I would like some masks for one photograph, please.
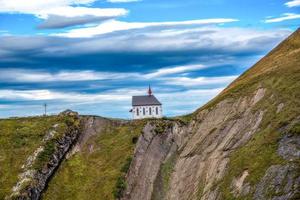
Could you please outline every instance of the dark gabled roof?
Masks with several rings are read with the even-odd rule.
[[[156,98],[154,95],[148,95],[146,96],[133,96],[132,99],[132,106],[141,106],[158,105],[162,105]]]

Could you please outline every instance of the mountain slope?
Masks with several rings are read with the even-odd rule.
[[[136,151],[135,158],[127,176],[128,186],[123,199],[242,199],[291,199],[299,197],[299,187],[300,183],[299,172],[300,138],[299,134],[300,106],[300,30],[298,30],[269,54],[235,81],[216,98],[190,116],[192,119],[186,127],[177,127],[176,124],[165,132],[168,136],[166,140],[154,133],[155,125],[149,126],[146,130],[145,137],[140,138]],[[167,151],[161,151],[161,160],[151,159],[158,156],[155,149],[167,149]],[[157,143],[146,143],[155,140],[171,141],[171,144]],[[148,147],[144,152],[145,142]],[[149,171],[148,166],[154,170]]]

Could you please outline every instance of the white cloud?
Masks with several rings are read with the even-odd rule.
[[[108,80],[112,80],[125,81],[129,79],[134,80],[154,80],[159,81],[163,84],[168,85],[175,85],[187,87],[194,86],[204,86],[220,84],[227,84],[237,78],[237,76],[208,77],[199,77],[191,78],[186,76],[184,72],[201,70],[209,67],[210,66],[198,65],[189,65],[185,66],[181,66],[170,68],[165,68],[159,69],[153,72],[144,74],[140,73],[123,73],[109,72],[81,71],[63,71],[56,73],[43,72],[37,71],[13,69],[5,70],[1,70],[0,81],[5,82],[35,83],[56,82],[70,82],[85,81]]]
[[[300,0],[293,0],[291,1],[290,1],[284,4],[287,6],[290,7],[295,7],[300,6]]]
[[[106,72],[100,72],[91,70],[71,71],[61,71],[53,73],[42,71],[19,69],[0,69],[0,81],[11,82],[36,83],[40,82],[70,82],[85,81],[108,80],[118,80],[137,79],[135,80],[142,79],[149,79],[162,77],[164,76],[177,74],[190,71],[195,71],[207,68],[210,66],[198,65],[175,66],[175,67],[164,68],[148,73],[143,74],[141,73],[128,73]]]
[[[8,107],[10,106],[6,105],[0,104],[0,109],[10,108]]]
[[[190,71],[195,71],[203,69],[208,68],[208,66],[200,65],[187,65],[185,66],[180,66],[168,68],[164,68],[160,69],[155,72],[143,75],[145,76],[143,77],[150,78],[159,77],[167,75],[175,74]]]
[[[118,73],[100,72],[96,72],[91,70],[77,71],[62,71],[55,73],[46,72],[42,71],[38,71],[19,69],[0,69],[0,79],[1,81],[12,82],[48,82],[54,82],[61,81],[59,82],[86,81],[102,80],[115,79],[122,79],[130,77],[138,77],[138,74],[130,73]]]
[[[67,92],[59,92],[48,90],[0,90],[0,99],[17,100],[39,101],[54,100],[60,100],[68,102],[80,102],[84,103],[90,102],[88,103],[95,102],[104,102],[115,101],[115,100],[119,101],[123,101],[131,98],[131,96],[118,94],[87,94]]]
[[[260,30],[240,28],[224,28],[213,26],[202,26],[201,28],[185,27],[172,27],[171,31],[168,27],[148,28],[136,30],[131,30],[129,35],[127,32],[113,33],[97,37],[82,39],[69,44],[67,50],[62,45],[60,48],[54,47],[49,47],[45,53],[45,55],[53,54],[58,55],[64,54],[66,52],[70,55],[105,52],[137,52],[141,53],[146,52],[154,52],[185,51],[197,50],[199,53],[204,55],[208,52],[214,52],[214,55],[233,52],[252,51],[265,50],[272,47],[286,37],[291,33],[289,30],[284,30],[280,29],[274,30]],[[86,36],[91,34],[88,32],[79,32],[78,36],[82,34]],[[74,36],[78,34],[72,32],[71,35]]]
[[[237,19],[215,18],[217,19],[207,19],[195,20],[185,21],[163,22],[124,22],[116,20],[108,20],[104,22],[97,26],[93,27],[83,28],[73,29],[67,32],[54,34],[54,35],[58,36],[71,37],[92,37],[98,35],[110,33],[118,31],[122,31],[136,29],[140,29],[152,27],[165,27],[180,26],[199,25],[220,24],[224,23],[228,23],[238,21]]]
[[[273,23],[285,21],[287,20],[300,19],[300,14],[289,13],[285,13],[281,16],[283,17],[273,18],[267,19],[266,18],[265,23]]]
[[[228,84],[237,78],[239,76],[224,76],[220,77],[198,77],[194,78],[186,77],[179,77],[163,78],[166,84],[173,85],[184,86],[188,87],[193,86],[199,86],[210,85],[221,84],[223,85]]]
[[[73,24],[75,25],[79,24],[79,22],[84,23],[88,23],[87,17],[98,17],[99,22],[103,18],[112,18],[126,15],[129,12],[125,9],[121,8],[103,8],[105,9],[86,7],[90,4],[98,0],[42,0],[32,0],[24,2],[24,0],[0,0],[0,13],[12,13],[10,14],[19,13],[30,14],[34,15],[39,18],[43,19],[47,21],[51,17],[56,16],[56,23],[61,24],[59,17],[67,17],[70,22],[75,17]],[[53,28],[57,27],[52,18],[51,24],[52,23]],[[85,19],[83,22],[81,18]]]
[[[38,17],[46,19],[50,15],[60,16],[69,17],[88,16],[107,17],[115,17],[122,16],[127,14],[127,10],[120,8],[108,8],[104,9],[98,8],[78,7],[75,7],[68,6],[64,7],[58,7],[50,8],[36,12],[36,13]]]
[[[115,3],[125,3],[136,2],[143,1],[141,0],[107,0],[108,2]]]

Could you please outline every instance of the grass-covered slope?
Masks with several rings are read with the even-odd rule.
[[[277,98],[281,98],[277,100],[288,100],[295,101],[299,102],[300,96],[299,91],[300,69],[300,28],[279,45],[275,48],[267,55],[256,64],[244,73],[236,80],[232,83],[216,98],[200,109],[201,110],[216,104],[225,98],[231,97],[236,98],[245,95],[250,94],[260,86],[269,89],[276,94],[278,94]]]
[[[25,170],[21,167],[26,164],[27,159],[44,143],[43,139],[48,132],[56,125],[59,129],[59,134],[64,132],[65,126],[64,121],[62,118],[55,116],[51,117],[38,117],[24,118],[6,119],[0,120],[0,199],[4,199],[4,197],[9,195],[12,193],[12,189],[18,181],[18,176]],[[34,167],[38,167],[43,160],[43,156],[39,156],[36,162]]]
[[[264,116],[258,132],[254,136],[248,143],[235,151],[231,155],[228,170],[221,182],[215,184],[221,186],[221,193],[222,199],[253,199],[259,185],[258,184],[266,174],[266,171],[272,166],[283,166],[292,165],[299,166],[300,159],[285,159],[278,153],[279,143],[285,137],[291,138],[300,134],[300,39],[300,29],[299,29],[254,66],[247,71],[235,81],[216,98],[198,111],[194,115],[204,109],[210,109],[219,102],[227,98],[237,99],[243,96],[251,95],[258,88],[262,88],[266,89],[266,93],[262,100],[256,105],[252,112],[259,110],[265,111]],[[250,192],[243,196],[239,197],[234,196],[233,192],[232,183],[236,178],[240,177],[246,170],[249,174],[244,181],[251,186]],[[282,185],[278,188],[271,186],[268,188],[263,188],[266,196],[273,197],[283,195],[286,185]],[[294,188],[295,191],[300,189]],[[286,176],[285,178],[290,181]]]
[[[138,137],[141,133],[145,123],[144,121],[120,123],[114,123],[113,120],[108,120],[98,132],[90,137],[83,145],[80,151],[76,153],[64,161],[55,176],[50,183],[48,188],[42,199],[49,200],[55,199],[58,200],[81,200],[85,199],[92,200],[109,200],[119,196],[125,186],[124,177],[129,166],[136,142]]]

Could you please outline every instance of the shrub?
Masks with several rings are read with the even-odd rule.
[[[291,128],[291,130],[289,132],[290,134],[295,135],[300,135],[300,123],[296,124]]]
[[[48,162],[50,158],[53,154],[55,151],[55,147],[54,142],[55,141],[51,140],[47,142],[44,147],[44,150],[38,154],[37,159],[35,163],[35,169],[40,169]]]
[[[126,175],[128,171],[132,161],[132,157],[128,157],[125,162],[121,169],[121,175],[118,177],[113,194],[115,198],[116,199],[120,199],[122,197],[127,185],[126,184]]]
[[[113,193],[115,198],[115,199],[119,199],[123,196],[123,192],[124,192],[126,188],[126,185],[125,176],[123,175],[121,176],[117,179],[116,186]]]
[[[138,136],[134,136],[132,139],[132,144],[136,144],[138,140]]]
[[[121,172],[126,174],[128,171],[132,161],[132,157],[128,157],[126,160],[125,164],[122,166],[121,171]]]
[[[172,123],[168,121],[160,121],[155,124],[156,125],[155,130],[154,128],[155,133],[159,134],[163,134],[166,130],[166,129],[171,127],[172,125]]]

